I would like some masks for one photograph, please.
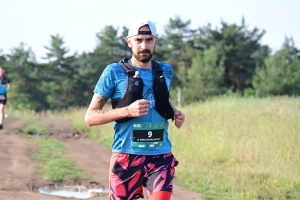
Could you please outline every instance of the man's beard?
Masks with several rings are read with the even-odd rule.
[[[145,51],[140,51],[136,54],[133,53],[134,57],[139,61],[143,63],[147,63],[148,62],[152,59],[153,53],[152,54],[150,50],[143,50]],[[150,54],[146,57],[142,56],[143,55],[139,54],[143,52],[146,52]]]

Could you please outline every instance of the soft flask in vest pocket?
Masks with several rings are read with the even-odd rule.
[[[135,72],[137,71],[127,71],[127,87],[126,91],[122,97],[121,98],[121,99],[111,101],[112,106],[113,110],[115,108],[119,108],[127,106],[131,104],[131,103],[143,98],[142,94],[144,85],[142,79],[138,77],[135,77]],[[119,120],[116,120],[116,122],[124,122],[129,120],[131,118],[127,117]]]

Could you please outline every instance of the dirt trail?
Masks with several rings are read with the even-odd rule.
[[[17,199],[24,200],[58,200],[62,198],[51,197],[33,192],[32,191],[36,188],[44,185],[48,183],[42,179],[41,175],[34,165],[30,159],[33,149],[37,147],[26,140],[22,138],[18,135],[19,131],[22,126],[22,121],[19,119],[7,118],[9,119],[5,119],[4,125],[4,129],[0,130],[0,200],[13,200]]]
[[[27,148],[33,144],[19,137],[16,133],[18,133],[18,129],[22,124],[21,120],[15,119],[7,119],[5,125],[5,129],[0,131],[0,189],[3,190],[19,191],[30,190],[37,184],[42,180],[40,175],[31,161],[29,157],[31,154],[32,148]]]
[[[22,200],[48,200],[76,199],[74,198],[68,198],[45,195],[34,192],[35,189],[50,184],[49,182],[43,180],[40,173],[35,167],[30,158],[32,154],[33,150],[36,146],[18,135],[19,131],[22,126],[22,120],[9,118],[5,120],[4,130],[0,130],[0,199],[7,200],[19,199]],[[111,149],[101,145],[94,141],[84,136],[83,133],[72,128],[66,120],[47,119],[41,122],[48,126],[48,135],[54,135],[63,142],[71,159],[75,161],[76,165],[80,168],[90,173],[90,178],[79,183],[84,186],[95,186],[108,188],[108,171]],[[180,188],[175,182],[172,200],[202,200],[199,194]],[[101,200],[108,199],[108,197],[96,197],[91,200]]]

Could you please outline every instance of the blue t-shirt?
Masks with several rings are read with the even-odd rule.
[[[144,83],[143,93],[144,99],[149,100],[149,113],[145,116],[134,118],[126,122],[122,123],[115,123],[114,128],[114,140],[112,146],[112,151],[115,152],[132,154],[147,155],[156,155],[163,154],[171,152],[171,143],[168,136],[168,121],[163,118],[155,109],[155,101],[152,87],[153,83],[152,73],[152,69],[144,69],[135,67],[136,70],[139,71],[139,75],[142,79]],[[94,93],[98,94],[106,98],[114,99],[118,99],[122,97],[126,90],[127,84],[127,77],[119,63],[114,63],[107,66],[100,77],[94,90]],[[163,139],[161,146],[151,147],[144,148],[134,147],[132,138],[133,136],[133,131],[135,124],[144,123],[150,123],[157,124],[164,124]],[[171,79],[172,79],[173,68],[169,65],[160,61],[160,65],[162,69],[168,88],[170,88]]]

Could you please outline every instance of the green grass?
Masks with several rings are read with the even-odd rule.
[[[47,126],[43,124],[42,125],[39,121],[35,121],[31,123],[27,123],[27,124],[22,130],[22,132],[26,134],[27,135],[39,135],[43,133],[47,130]]]
[[[32,157],[32,159],[36,162],[38,167],[41,171],[44,179],[49,181],[56,182],[68,182],[75,183],[85,178],[87,178],[87,174],[80,169],[76,167],[75,163],[71,159],[66,158],[66,154],[65,149],[62,143],[55,139],[31,139],[38,144],[41,148],[36,151]]]
[[[300,99],[248,99],[233,97],[226,98],[216,99],[203,103],[191,105],[183,109],[187,116],[186,122],[183,128],[179,130],[171,126],[170,131],[170,135],[173,145],[173,151],[179,160],[180,164],[176,171],[176,179],[183,185],[188,188],[201,193],[208,199],[300,199]]]
[[[9,113],[9,117],[12,118],[22,118],[24,123],[24,125],[21,132],[27,135],[39,135],[43,133],[47,130],[47,126],[43,124],[40,122],[41,114],[39,114],[29,110],[12,110],[9,108],[7,108],[5,113]]]

